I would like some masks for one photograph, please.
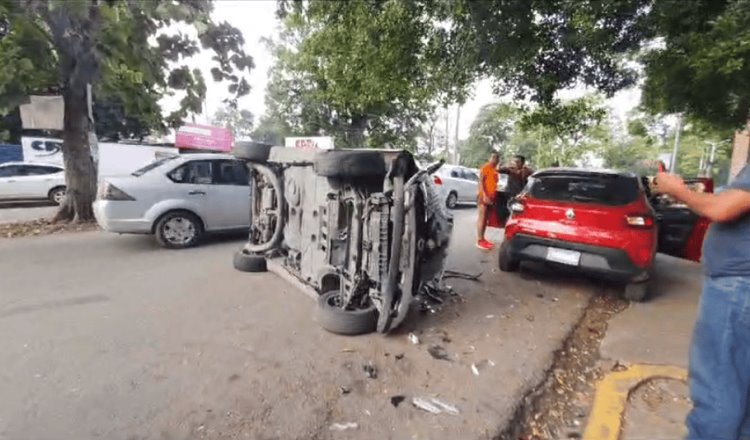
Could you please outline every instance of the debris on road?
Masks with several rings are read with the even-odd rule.
[[[358,428],[358,424],[354,422],[348,422],[346,423],[335,423],[330,426],[330,430],[333,431],[344,431],[350,429],[356,429]]]
[[[450,361],[451,360],[449,355],[445,348],[439,345],[431,345],[427,351],[434,359]]]
[[[356,352],[356,350],[352,348],[344,348],[340,350],[342,351],[340,352],[345,353],[352,353]]]
[[[415,345],[419,345],[420,343],[420,339],[413,333],[409,333],[408,338],[411,343]]]
[[[453,415],[458,415],[460,412],[457,407],[441,401],[436,398],[428,398],[416,397],[412,399],[412,403],[415,407],[434,414],[438,414],[447,413]]]
[[[476,376],[479,376],[480,372],[488,366],[494,367],[495,365],[494,361],[485,359],[476,363],[472,363],[471,368],[472,373]]]
[[[404,358],[405,354],[403,353],[398,353],[400,354],[397,354],[393,357],[397,360],[400,360]]]
[[[377,368],[371,363],[373,362],[369,362],[363,366],[363,369],[368,378],[372,379],[376,379],[377,377]]]
[[[392,396],[390,399],[391,404],[395,407],[398,407],[400,403],[401,403],[405,400],[405,396],[401,395],[394,395],[396,396]]]
[[[470,274],[453,270],[445,270],[443,273],[442,279],[452,278],[463,279],[473,281],[478,281],[482,275],[482,271],[477,274]]]
[[[344,386],[340,386],[339,389],[342,395],[346,395],[350,393],[351,391],[352,390],[348,387]]]

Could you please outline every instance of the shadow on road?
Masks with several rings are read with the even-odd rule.
[[[163,250],[170,252],[189,252],[191,249],[175,250],[165,249],[160,246],[153,235],[129,234],[114,234],[108,233],[113,239],[118,241],[117,245],[123,249],[136,252]],[[247,238],[247,232],[238,232],[206,235],[196,248],[202,248],[226,244],[232,242],[238,243],[238,248]]]

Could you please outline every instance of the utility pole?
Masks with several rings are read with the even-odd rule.
[[[449,117],[448,106],[447,103],[444,107],[445,123],[445,150],[449,160],[450,160],[449,138]]]
[[[671,163],[670,164],[670,172],[675,173],[677,169],[677,155],[679,151],[681,131],[682,129],[682,120],[683,116],[681,112],[677,116],[677,120],[675,137]]]
[[[459,125],[460,117],[461,105],[462,104],[458,103],[457,108],[456,117],[454,149],[452,160],[454,164],[458,164],[459,146]]]

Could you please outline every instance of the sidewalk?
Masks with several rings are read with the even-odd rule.
[[[658,376],[684,377],[687,368],[689,344],[694,323],[701,289],[702,277],[701,267],[697,264],[669,257],[658,257],[653,296],[646,303],[634,304],[610,320],[607,333],[601,344],[601,360],[616,366],[619,362],[618,370],[626,370],[620,375],[625,378],[631,370],[631,381],[620,392],[620,398],[627,399],[623,415],[612,423],[622,423],[618,438],[616,431],[606,438],[628,440],[680,440],[686,433],[684,419],[691,407],[686,383],[681,379],[663,378]],[[642,366],[648,373],[633,379]],[[590,419],[589,424],[602,422]],[[657,376],[644,379],[653,374]]]

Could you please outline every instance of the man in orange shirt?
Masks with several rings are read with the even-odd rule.
[[[489,162],[480,169],[480,175],[478,189],[478,200],[477,243],[477,247],[484,250],[492,250],[493,244],[484,238],[487,223],[490,213],[494,206],[499,178],[497,167],[499,161],[499,157],[498,153],[493,151],[490,156]]]

